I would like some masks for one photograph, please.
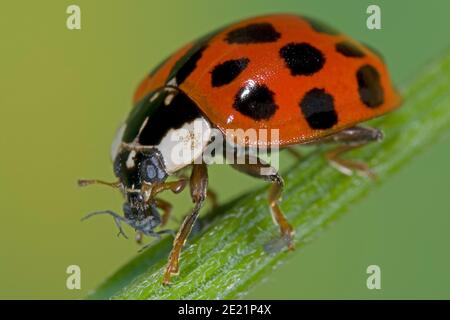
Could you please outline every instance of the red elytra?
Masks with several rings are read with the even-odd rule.
[[[134,96],[135,106],[119,133],[113,158],[115,175],[120,181],[113,183],[96,180],[80,180],[80,185],[99,183],[121,189],[127,199],[123,207],[125,218],[111,211],[94,212],[89,215],[108,214],[113,216],[121,234],[120,222],[127,223],[136,230],[138,242],[143,235],[157,236],[169,230],[154,231],[155,227],[162,226],[171,212],[171,205],[156,197],[161,192],[167,189],[179,194],[187,184],[187,179],[183,177],[167,182],[166,178],[177,170],[168,170],[168,161],[174,146],[163,139],[168,133],[196,120],[217,127],[230,139],[242,145],[277,145],[282,147],[302,143],[337,143],[336,148],[326,152],[327,159],[339,170],[346,174],[356,171],[371,177],[375,176],[366,164],[341,157],[353,149],[381,139],[383,135],[379,129],[357,126],[361,122],[379,116],[399,106],[400,98],[392,85],[385,65],[378,55],[363,45],[314,20],[289,14],[281,14],[252,18],[233,24],[206,36],[180,49],[149,74],[140,85]],[[208,183],[207,164],[187,161],[185,167],[192,167],[189,186],[195,207],[185,219],[176,235],[162,282],[168,285],[173,274],[178,274],[180,252],[198,216],[199,211],[208,195]],[[234,163],[233,168],[273,184],[268,195],[270,212],[282,236],[275,240],[293,250],[295,229],[289,223],[278,204],[285,184],[277,169],[261,160],[259,162]],[[266,140],[257,135],[235,135],[240,131],[250,129],[278,129],[279,139]],[[195,133],[186,137],[197,143]],[[163,219],[159,215],[159,209],[163,211]],[[210,143],[209,137],[201,142]],[[264,174],[262,168],[268,169]]]
[[[205,47],[193,70],[178,87],[193,100],[212,123],[224,133],[229,129],[279,129],[279,141],[252,140],[247,135],[245,141],[237,140],[239,144],[263,145],[276,143],[283,146],[300,143],[307,143],[391,111],[400,105],[400,98],[392,84],[385,64],[378,55],[366,47],[345,35],[331,31],[309,19],[289,14],[281,14],[252,18],[231,25],[221,30],[205,42]],[[256,120],[240,112],[233,106],[239,90],[251,84],[265,84],[273,94],[276,110],[271,117]],[[322,90],[332,98],[337,119],[331,127],[317,129],[310,125],[301,110],[300,104],[305,95],[314,88]],[[322,55],[323,59],[321,69],[308,75],[300,74],[293,75],[279,51],[288,44],[307,44],[318,50]],[[167,84],[168,77],[173,67],[195,44],[189,44],[175,53],[154,72],[142,81],[134,96],[134,102],[138,101],[148,93]],[[248,26],[270,24],[278,35],[276,41],[252,43],[233,42],[226,41],[230,33],[237,30],[245,30]],[[230,83],[217,87],[212,86],[212,72],[216,66],[231,60],[244,59],[249,59],[248,66]],[[369,106],[362,101],[360,85],[366,79],[358,79],[358,70],[367,65],[376,72],[375,76],[369,72],[366,87],[370,96],[371,82],[376,82],[375,94],[383,96],[376,106]],[[339,44],[344,44],[344,48],[338,51]]]

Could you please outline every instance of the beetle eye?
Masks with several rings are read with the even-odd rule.
[[[156,166],[149,160],[144,160],[141,166],[140,170],[141,178],[146,182],[152,183],[156,181],[157,179],[158,174]]]
[[[148,180],[152,180],[156,178],[157,174],[157,171],[154,165],[152,164],[148,164],[145,169],[145,175]]]
[[[142,161],[140,168],[140,175],[142,180],[148,183],[153,183],[163,181],[166,177],[167,175],[163,168],[159,166],[161,165],[156,157],[152,157]]]

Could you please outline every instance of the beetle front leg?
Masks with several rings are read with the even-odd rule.
[[[208,177],[206,164],[194,164],[193,167],[190,179],[190,185],[191,197],[194,203],[194,209],[184,220],[178,232],[175,237],[172,250],[170,254],[168,264],[167,264],[163,278],[163,284],[169,284],[172,275],[177,275],[179,272],[179,256],[186,241],[199,214],[199,212],[206,198],[207,194]]]
[[[151,191],[150,198],[154,199],[156,195],[166,190],[170,190],[174,193],[177,194],[183,191],[186,185],[187,181],[186,179],[182,178],[180,180],[158,183],[151,187]],[[145,187],[142,192],[146,192]]]

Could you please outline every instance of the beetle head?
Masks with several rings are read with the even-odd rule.
[[[120,231],[119,234],[124,234],[120,226],[121,222],[128,224],[138,232],[146,235],[159,237],[159,233],[153,230],[162,224],[161,218],[156,206],[154,199],[151,198],[151,189],[156,184],[164,182],[168,175],[165,169],[161,154],[157,149],[141,151],[137,151],[123,149],[116,157],[114,161],[114,172],[119,181],[115,183],[109,183],[97,180],[80,180],[78,185],[83,186],[95,183],[103,184],[120,189],[125,198],[123,209],[124,216],[121,216],[112,211],[106,211],[94,212],[86,216],[85,219],[97,214],[107,214],[112,215]]]
[[[123,210],[124,214],[125,222],[135,229],[137,231],[149,236],[154,236],[156,232],[153,230],[161,224],[161,218],[159,213],[153,201],[146,201],[143,196],[140,192],[134,193],[129,192],[127,196],[127,201],[123,205]]]

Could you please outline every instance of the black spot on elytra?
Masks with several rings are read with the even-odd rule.
[[[301,17],[305,20],[310,24],[311,28],[317,32],[322,33],[324,33],[330,35],[338,35],[339,33],[337,30],[313,18],[307,17]]]
[[[325,58],[321,51],[307,43],[289,43],[281,48],[279,52],[280,56],[284,59],[286,66],[290,69],[292,76],[303,75],[311,75],[321,70],[325,62]]]
[[[302,99],[299,104],[302,112],[309,126],[313,129],[328,129],[334,126],[338,122],[337,114],[334,108],[334,99],[332,95],[326,93],[324,89],[314,88],[306,93]]]
[[[250,83],[245,86],[241,88],[237,94],[236,93],[235,100],[233,106],[238,112],[255,120],[267,120],[271,118],[275,113],[278,108],[274,101],[274,93],[267,87],[268,86]]]
[[[281,34],[269,23],[255,23],[230,31],[227,35],[225,39],[229,44],[247,44],[266,43],[275,42],[280,38]]]
[[[359,95],[361,100],[367,107],[371,108],[375,108],[381,105],[384,101],[384,92],[380,82],[380,76],[377,70],[373,66],[369,65],[364,65],[358,69],[356,75],[358,86]]]
[[[229,60],[225,62],[214,67],[211,73],[211,82],[213,87],[219,87],[231,83],[247,66],[250,60],[247,58],[242,58],[234,60]]]
[[[149,146],[157,146],[170,129],[177,129],[201,116],[196,104],[183,93],[166,92],[164,97],[166,98],[170,95],[175,94],[171,101],[168,105],[163,104],[165,99],[160,99],[159,105],[154,110],[152,114],[148,116],[147,123],[140,133],[138,140],[139,144]]]
[[[195,69],[199,60],[202,57],[203,53],[207,47],[208,43],[221,29],[218,29],[198,39],[195,43],[179,60],[175,62],[165,82],[169,82],[175,79],[176,85],[180,85]]]
[[[344,41],[337,43],[335,47],[337,52],[338,52],[347,57],[354,57],[358,58],[363,57],[365,56],[364,52],[359,49],[356,45],[348,41]]]
[[[183,57],[177,63],[180,67],[175,66],[173,71],[176,82],[177,85],[181,85],[190,74],[195,70],[197,66],[197,62],[201,59],[203,52],[207,46],[205,45],[200,47],[195,50],[191,50]],[[170,77],[171,80],[174,77]]]

